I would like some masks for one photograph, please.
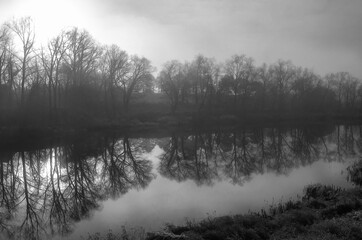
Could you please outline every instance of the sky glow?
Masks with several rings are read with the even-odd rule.
[[[129,53],[147,57],[159,70],[164,62],[174,59],[182,61],[190,61],[199,53],[222,62],[234,54],[245,54],[255,59],[256,64],[272,63],[280,59],[290,60],[296,65],[310,68],[320,75],[333,72],[346,71],[362,79],[362,1],[358,0],[339,1],[335,0],[306,1],[288,0],[261,0],[257,1],[247,0],[134,0],[22,0],[8,1],[0,0],[0,21],[3,23],[15,17],[31,16],[35,23],[38,46],[45,43],[64,29],[74,26],[88,30],[100,44],[116,44]]]

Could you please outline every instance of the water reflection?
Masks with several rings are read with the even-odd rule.
[[[11,238],[30,239],[48,238],[53,235],[67,235],[73,231],[74,223],[91,216],[93,210],[98,209],[102,201],[110,198],[116,199],[130,190],[146,188],[157,175],[179,182],[190,180],[200,186],[205,185],[211,186],[217,182],[226,181],[236,185],[242,185],[251,180],[255,174],[263,174],[267,172],[286,175],[293,169],[311,164],[319,160],[334,161],[342,161],[359,156],[362,148],[361,127],[344,126],[320,127],[313,128],[279,128],[257,129],[241,129],[230,131],[218,131],[210,133],[174,134],[170,137],[159,139],[148,139],[121,137],[98,137],[90,138],[85,141],[71,141],[60,146],[32,151],[8,152],[0,152],[0,225],[3,236]],[[155,172],[152,162],[143,156],[157,145],[164,149]]]
[[[349,141],[353,135],[352,127],[346,126],[343,131],[345,135],[344,137],[339,136],[341,129],[337,126],[337,137],[334,132],[326,135],[317,132],[310,129],[278,129],[272,128],[268,129],[236,130],[228,133],[222,132],[209,134],[201,133],[185,136],[181,136],[173,135],[170,139],[168,144],[164,146],[165,152],[161,159],[159,170],[160,174],[168,178],[183,181],[189,179],[193,180],[198,184],[210,184],[221,179],[227,179],[234,184],[242,184],[250,179],[253,174],[262,174],[266,171],[272,171],[278,174],[286,174],[296,167],[308,165],[322,158],[334,160],[335,155],[334,144],[337,144],[338,153],[337,156],[338,160],[342,160],[341,155],[341,149],[343,149],[343,155],[355,154],[354,144],[357,140]],[[339,139],[336,143],[336,138]]]
[[[142,151],[137,140],[131,141],[126,137],[119,139],[111,139],[105,138],[103,142],[86,142],[74,142],[65,146],[28,152],[23,152],[3,154],[0,166],[1,204],[1,213],[0,217],[2,230],[10,237],[29,239],[37,239],[43,236],[58,234],[64,235],[71,231],[73,223],[89,216],[92,210],[99,207],[99,202],[110,197],[115,198],[133,188],[145,188],[153,177],[151,173],[152,165],[148,160],[142,159]]]

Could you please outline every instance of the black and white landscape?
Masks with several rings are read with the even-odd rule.
[[[233,239],[362,239],[362,2],[358,0],[342,1],[252,0],[103,0],[22,0],[8,1],[0,0],[0,239],[108,239]]]

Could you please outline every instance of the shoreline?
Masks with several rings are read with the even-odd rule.
[[[330,186],[325,186],[317,184],[308,186],[305,189],[303,199],[296,201],[289,201],[283,204],[271,206],[269,210],[261,210],[260,212],[243,215],[217,217],[212,219],[207,219],[197,223],[190,223],[184,226],[168,226],[169,235],[176,237],[166,239],[169,239],[261,239],[362,239],[362,189],[357,187],[352,189],[341,189]],[[163,233],[150,233],[146,239],[151,240],[163,239]]]
[[[95,239],[102,240],[115,239],[135,239],[158,240],[164,239],[171,240],[175,239],[182,240],[206,240],[237,239],[260,240],[273,239],[278,240],[287,239],[351,239],[353,240],[362,239],[362,190],[359,186],[349,189],[342,189],[332,186],[317,184],[305,186],[304,196],[298,200],[291,200],[271,206],[267,210],[262,209],[258,212],[252,212],[247,214],[229,215],[218,217],[210,217],[198,222],[187,221],[184,225],[177,226],[170,224],[166,225],[164,230],[154,232],[132,233],[123,228],[121,234],[114,234],[109,231],[104,237],[99,233],[90,234],[86,239],[91,240]]]
[[[270,116],[252,115],[239,116],[230,114],[217,116],[213,115],[204,115],[162,115],[157,118],[146,121],[142,121],[136,116],[124,118],[114,121],[105,120],[101,121],[92,120],[83,124],[72,124],[54,125],[46,124],[40,125],[4,126],[0,126],[0,144],[7,142],[11,142],[16,143],[22,139],[33,138],[65,137],[82,134],[102,132],[109,133],[124,133],[137,136],[139,135],[160,132],[187,131],[197,129],[226,129],[261,127],[265,128],[272,127],[281,127],[317,125],[337,125],[342,124],[355,125],[362,124],[362,115],[358,114],[350,115],[307,115],[303,116],[289,115]]]

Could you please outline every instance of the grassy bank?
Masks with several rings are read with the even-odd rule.
[[[291,201],[272,206],[269,209],[243,215],[227,216],[211,218],[206,219],[200,222],[188,222],[181,226],[167,225],[163,231],[144,234],[139,234],[129,233],[124,229],[122,234],[118,235],[110,233],[104,236],[97,234],[89,236],[88,240],[105,239],[143,239],[150,240],[173,239],[220,240],[225,239],[233,240],[240,239],[260,240],[267,239],[345,239],[362,239],[362,189],[358,188],[343,190],[332,186],[312,185],[305,188],[304,195],[299,201]]]

